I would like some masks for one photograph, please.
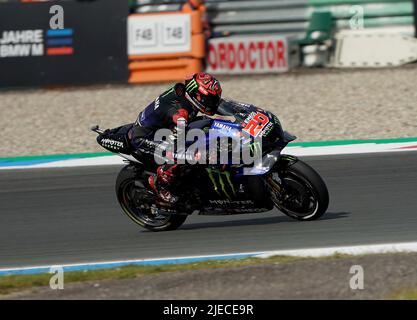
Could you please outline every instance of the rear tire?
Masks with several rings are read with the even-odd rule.
[[[292,218],[303,221],[309,221],[318,219],[326,212],[329,202],[329,195],[327,187],[320,175],[311,167],[300,160],[299,160],[285,168],[280,168],[279,176],[286,191],[293,194],[292,206],[290,201],[286,202],[284,201],[280,202],[274,201],[275,204],[280,211]]]
[[[151,231],[165,231],[174,230],[180,227],[184,223],[188,215],[172,214],[157,215],[155,212],[155,208],[151,209],[151,202],[145,201],[138,203],[132,193],[139,192],[142,197],[147,198],[151,201],[154,197],[146,188],[146,182],[137,177],[136,167],[129,165],[121,169],[116,181],[116,193],[118,201],[124,213],[134,222],[142,227]],[[142,182],[145,188],[135,185],[135,180]]]

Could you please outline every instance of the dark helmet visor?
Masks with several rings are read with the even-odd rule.
[[[200,104],[204,106],[204,112],[210,115],[214,115],[217,111],[220,101],[220,97],[217,95],[213,95],[211,94],[207,96],[201,96],[201,99]]]

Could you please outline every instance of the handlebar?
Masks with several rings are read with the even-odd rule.
[[[99,125],[94,125],[96,126],[91,127],[90,130],[99,134],[101,134],[105,132],[99,128]]]

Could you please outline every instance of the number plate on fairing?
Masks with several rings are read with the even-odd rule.
[[[263,130],[268,124],[270,121],[268,117],[268,116],[263,113],[259,112],[255,112],[257,113],[251,113],[247,119],[242,123],[243,128],[242,130],[247,133],[256,138]]]

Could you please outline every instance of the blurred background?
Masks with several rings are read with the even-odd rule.
[[[170,85],[193,73],[204,70],[215,74],[222,82],[225,96],[255,104],[275,112],[281,119],[285,128],[298,136],[300,141],[408,137],[416,136],[415,99],[417,41],[415,37],[415,7],[412,0],[263,0],[259,1],[181,0],[90,0],[34,1],[0,0],[0,125],[3,129],[0,157],[10,156],[99,151],[94,138],[88,131],[88,127],[96,123],[106,127],[114,127],[134,120],[138,112]]]

